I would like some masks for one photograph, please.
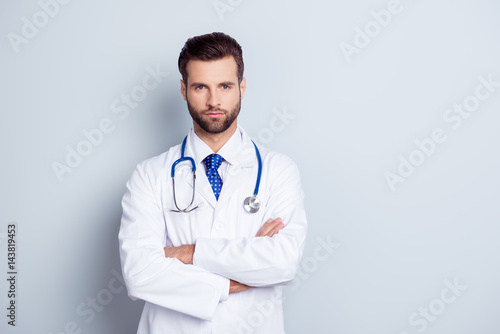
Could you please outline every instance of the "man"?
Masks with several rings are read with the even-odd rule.
[[[281,299],[281,286],[292,281],[299,265],[305,241],[307,225],[298,169],[288,157],[255,146],[243,129],[236,123],[246,86],[241,46],[232,38],[222,33],[212,33],[188,39],[180,53],[178,65],[182,76],[181,91],[193,121],[193,127],[185,140],[185,147],[179,144],[160,155],[139,164],[127,184],[127,191],[122,201],[123,213],[119,235],[122,269],[130,298],[146,300],[138,330],[139,334],[174,333],[284,333]],[[243,205],[245,198],[253,194],[257,183],[260,208],[257,212],[247,212]],[[189,159],[175,165],[175,186],[171,186],[171,166],[182,156],[193,158],[197,173],[194,179]],[[263,161],[260,174],[258,153]]]

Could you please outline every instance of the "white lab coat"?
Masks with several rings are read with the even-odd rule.
[[[194,158],[197,164],[195,203],[202,206],[190,213],[175,213],[172,193],[171,166],[181,155],[181,145],[174,146],[167,152],[139,164],[127,184],[127,190],[122,202],[123,213],[119,235],[122,269],[129,296],[133,299],[146,300],[137,334],[194,333],[234,334],[243,333],[284,333],[281,299],[281,286],[294,278],[302,255],[306,234],[307,224],[298,169],[291,159],[284,155],[260,148],[263,165],[259,196],[262,208],[256,213],[247,213],[243,207],[244,198],[253,194],[257,176],[258,164],[254,147],[249,137],[240,126],[235,133],[219,152],[226,159],[225,168],[220,168],[223,184],[219,199],[216,200],[205,173],[203,158],[213,152],[191,130],[187,139],[185,155]],[[176,196],[180,208],[185,208],[190,202],[193,188],[191,165],[183,162],[176,169]],[[186,265],[174,258],[165,258],[163,247],[196,244],[192,265]],[[286,226],[272,237],[255,237],[257,232],[267,219],[281,217]],[[256,288],[229,295],[229,278]]]

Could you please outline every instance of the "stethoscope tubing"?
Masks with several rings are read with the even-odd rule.
[[[185,148],[187,139],[187,135],[182,142],[181,151],[181,157],[175,161],[172,165],[171,170],[171,174],[173,189],[173,196],[174,204],[177,210],[170,210],[176,212],[181,212],[188,213],[199,207],[190,208],[194,201],[195,188],[196,176],[196,164],[193,158],[185,156]],[[176,201],[175,188],[175,169],[177,165],[184,161],[188,161],[192,164],[193,180],[193,192],[190,204],[184,209],[180,209]],[[253,195],[245,199],[244,203],[244,207],[248,212],[253,213],[257,212],[260,207],[260,202],[257,197],[259,190],[261,180],[262,170],[262,161],[260,153],[258,147],[252,139],[253,146],[254,145],[258,162],[258,170],[256,182]]]

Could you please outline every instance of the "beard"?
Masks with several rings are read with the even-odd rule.
[[[231,111],[225,109],[217,108],[212,108],[204,110],[196,110],[190,103],[188,98],[187,101],[187,106],[190,114],[194,122],[200,126],[204,131],[208,133],[215,134],[221,133],[227,130],[233,123],[236,119],[239,114],[241,107],[241,97],[237,103]],[[219,118],[214,118],[204,117],[202,116],[209,112],[220,112],[225,115]]]

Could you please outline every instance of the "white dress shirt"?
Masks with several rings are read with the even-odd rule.
[[[256,213],[249,213],[242,208],[244,199],[253,194],[257,177],[258,165],[255,149],[247,133],[239,125],[236,132],[217,153],[225,159],[218,170],[224,184],[217,202],[207,178],[202,160],[213,151],[191,130],[187,137],[185,156],[193,158],[196,164],[195,205],[200,207],[189,213],[171,212],[174,207],[170,166],[181,156],[181,144],[175,146],[159,156],[146,160],[138,165],[127,184],[127,190],[122,200],[123,213],[119,234],[122,269],[129,295],[133,299],[146,300],[137,334],[194,333],[232,334],[245,333],[284,333],[281,299],[282,285],[291,282],[295,275],[302,255],[306,234],[307,224],[298,169],[291,159],[284,155],[260,148],[263,166],[259,194],[262,208]],[[190,204],[193,188],[193,176],[190,163],[184,162],[177,166],[175,176],[177,205],[182,209]],[[196,244],[192,265],[186,265],[175,258],[165,258],[163,246],[179,246],[185,244]],[[267,219],[281,217],[285,227],[272,237],[255,237],[257,232]],[[255,287],[245,291],[229,295],[229,279]]]

